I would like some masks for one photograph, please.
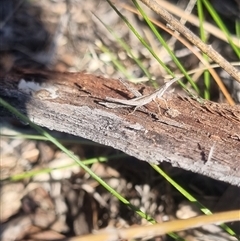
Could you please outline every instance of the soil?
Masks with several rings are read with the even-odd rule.
[[[0,127],[1,139],[0,143],[1,163],[0,175],[1,179],[1,213],[0,217],[1,227],[0,236],[2,240],[59,240],[91,233],[104,229],[115,228],[125,228],[136,225],[147,225],[147,221],[139,216],[119,201],[56,147],[46,141],[34,139],[37,133],[28,126],[11,117],[1,117]],[[123,23],[106,1],[85,1],[81,0],[69,1],[58,0],[30,1],[1,0],[4,12],[0,9],[0,25],[9,18],[0,32],[0,36],[8,30],[11,34],[0,42],[0,76],[5,75],[17,68],[31,69],[31,71],[52,70],[57,72],[85,72],[111,78],[126,78],[113,65],[108,51],[101,51],[106,47],[119,58],[120,63],[126,68],[129,75],[142,82],[147,80],[146,75],[135,64],[97,18],[113,28],[130,46],[134,46],[133,51],[157,81],[158,85],[162,83],[164,72]],[[155,172],[150,165],[113,148],[101,145],[82,138],[60,132],[47,130],[83,161],[97,159],[88,167],[118,192],[122,194],[129,202],[144,211],[158,222],[188,218],[201,214],[200,210],[192,203],[186,199],[162,177]],[[240,191],[238,187],[175,167],[164,161],[160,166],[168,175],[185,188],[198,200],[213,212],[240,209]],[[204,236],[206,240],[213,238],[220,240],[232,240],[218,226],[211,226],[209,230],[202,228],[178,232],[186,240],[198,240]],[[121,7],[122,12],[148,40],[160,54],[161,46],[150,34],[145,21]],[[102,88],[98,82],[88,82],[86,90],[84,83],[78,87],[84,95],[88,96],[90,92],[103,98],[111,86],[111,81]],[[223,41],[214,38],[213,45],[232,61],[238,60]],[[188,55],[180,59],[188,69],[196,67],[199,63],[194,55]],[[220,102],[222,99],[217,87],[213,84],[211,89],[212,100]],[[236,233],[240,234],[239,222],[228,224]],[[178,71],[164,53],[160,58],[166,60],[173,71]],[[167,235],[147,240],[174,240]],[[28,138],[12,138],[3,135],[17,135],[24,135]],[[176,51],[185,49],[181,44],[176,44]],[[122,93],[124,88],[119,86],[117,94]],[[197,84],[202,87],[204,81],[200,79]],[[234,96],[236,103],[238,94],[235,88]],[[100,157],[106,158],[107,162],[99,161]],[[150,16],[157,18],[156,14],[148,12]],[[231,83],[230,77],[226,76],[226,82]],[[177,92],[182,93],[179,87],[175,87]],[[151,87],[144,87],[145,92]],[[26,176],[21,179],[21,173]]]

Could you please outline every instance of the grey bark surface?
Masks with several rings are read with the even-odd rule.
[[[120,150],[141,160],[157,164],[163,161],[168,162],[175,166],[214,178],[240,187],[240,106],[232,107],[226,104],[218,104],[206,101],[200,102],[189,97],[172,94],[165,95],[166,104],[164,100],[157,100],[161,113],[158,113],[158,107],[154,102],[130,114],[134,108],[127,108],[109,109],[97,103],[103,101],[108,97],[127,99],[133,97],[119,81],[83,73],[58,73],[41,71],[37,73],[25,70],[19,70],[14,73],[0,77],[0,97],[6,100],[20,111],[25,114],[35,123],[46,128],[79,136]],[[152,89],[139,85],[135,87],[146,93],[151,93]],[[1,116],[8,113],[1,106],[0,111]]]

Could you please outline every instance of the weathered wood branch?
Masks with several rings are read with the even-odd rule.
[[[161,111],[159,114],[155,103],[148,104],[145,108],[139,109],[130,115],[132,108],[109,109],[97,103],[104,100],[106,96],[118,98],[129,98],[133,97],[120,82],[115,80],[83,73],[30,72],[32,71],[22,70],[0,77],[0,96],[14,106],[23,113],[27,114],[29,118],[37,124],[48,128],[86,138],[105,145],[111,146],[139,159],[151,163],[158,163],[164,161],[170,162],[172,165],[236,185],[240,187],[240,106],[231,107],[226,104],[218,104],[206,101],[202,103],[189,97],[170,94],[166,96],[167,104],[161,100],[157,100]],[[152,89],[138,85],[145,93],[150,93]],[[1,115],[6,114],[6,110],[0,108]]]

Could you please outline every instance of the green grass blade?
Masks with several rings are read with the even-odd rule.
[[[97,46],[99,47],[99,49],[103,52],[108,54],[111,59],[112,62],[117,69],[125,75],[128,79],[132,77],[131,76],[128,72],[124,65],[122,65],[122,64],[118,59],[115,54],[112,53],[107,47],[102,44]]]
[[[125,23],[128,27],[135,35],[139,40],[148,50],[157,61],[163,66],[167,73],[174,77],[174,73],[165,65],[163,61],[161,61],[161,60],[153,50],[147,43],[140,35],[130,23],[125,16],[122,15],[118,10],[111,2],[112,1],[108,0],[107,1],[109,4],[114,10],[121,18]]]
[[[26,178],[30,178],[38,175],[46,173],[50,173],[55,170],[67,169],[68,168],[78,165],[75,161],[74,163],[58,167],[52,168],[46,168],[39,170],[35,170],[22,173],[13,175],[5,179],[0,180],[3,181],[18,181],[22,180]],[[97,162],[104,162],[108,161],[108,158],[104,157],[100,157],[96,158],[92,158],[87,160],[82,161],[84,165],[89,165],[93,164]]]
[[[204,22],[204,14],[203,10],[202,1],[200,0],[198,2],[197,0],[197,5],[198,15],[200,23],[199,25],[200,33],[200,37],[202,41],[206,43],[207,41],[207,37],[205,33],[203,24]],[[210,78],[210,74],[208,70],[204,71],[204,82],[205,86],[204,91],[204,99],[210,100],[210,87],[211,83]],[[205,54],[203,54],[203,56],[207,63],[208,61],[209,63],[209,59],[207,55]]]
[[[156,222],[153,218],[146,214],[142,212],[139,208],[134,206],[127,200],[123,197],[116,191],[112,188],[104,181],[99,177],[89,168],[81,161],[70,151],[66,148],[60,143],[52,136],[43,129],[35,124],[28,118],[21,113],[1,98],[0,99],[0,105],[7,109],[21,120],[26,123],[27,123],[39,133],[44,136],[66,154],[71,158],[84,170],[90,175],[100,184],[113,195],[119,200],[133,210],[140,216],[145,219],[149,222],[153,223],[157,223]]]
[[[199,93],[199,90],[196,84],[195,83],[188,74],[187,72],[182,65],[175,55],[168,46],[166,42],[162,37],[155,27],[149,19],[148,17],[137,2],[136,0],[132,0],[136,7],[147,23],[152,31],[155,35],[159,41],[165,48],[177,66],[180,70],[185,76],[191,84],[197,93]],[[181,84],[183,88],[185,86],[179,80],[179,82]],[[173,77],[175,77],[174,75]]]
[[[16,134],[12,135],[4,134],[0,133],[1,138],[2,137],[5,137],[13,139],[26,139],[42,141],[48,141],[48,138],[47,138],[43,136],[38,135],[22,134]],[[99,146],[103,146],[99,144],[92,141],[88,141],[88,140],[74,138],[72,139],[58,138],[58,141],[62,143],[74,143],[84,145]]]
[[[191,202],[195,204],[203,213],[207,215],[211,215],[212,213],[211,211],[202,204],[194,197],[188,192],[178,184],[162,170],[159,166],[152,164],[150,165],[162,176],[172,185],[184,196]],[[227,232],[231,235],[234,236],[236,236],[236,233],[230,228],[225,224],[221,224],[220,226]]]
[[[115,33],[115,31],[107,25],[98,17],[93,13],[93,14],[103,25],[114,37],[116,40],[126,52],[136,63],[142,70],[149,80],[152,81],[152,77],[150,73],[144,66],[140,60],[132,53],[131,49],[127,43]]]
[[[210,3],[210,2],[206,0],[202,0],[205,6],[214,20],[218,26],[220,28],[227,38],[229,42],[229,43],[234,51],[238,57],[239,59],[240,57],[240,48],[239,48],[236,46],[234,44],[232,40],[229,32],[227,28],[217,13],[213,7]]]
[[[235,24],[236,34],[240,42],[240,20],[236,20]]]

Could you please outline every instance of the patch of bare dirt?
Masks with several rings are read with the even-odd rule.
[[[120,228],[138,224],[147,225],[146,220],[141,218],[116,199],[69,158],[55,147],[47,142],[34,140],[4,137],[3,134],[37,134],[26,126],[12,119],[0,118],[0,150],[1,166],[0,170],[1,184],[0,216],[1,228],[0,234],[1,240],[58,240],[69,237],[91,233],[99,230],[113,227]],[[106,46],[119,56],[121,60],[128,68],[130,74],[138,78],[146,79],[143,74],[112,37],[92,13],[96,14],[99,18],[117,31],[121,38],[125,39],[131,46],[135,46],[136,54],[145,66],[155,75],[156,79],[161,79],[162,71],[134,36],[130,34],[106,1],[85,1],[81,0],[69,1],[58,0],[32,1],[0,0],[0,26],[5,26],[0,29],[0,68],[1,74],[7,73],[14,67],[21,67],[34,69],[52,69],[58,71],[81,71],[119,78],[121,76],[112,65],[109,55],[100,51],[99,46]],[[199,211],[183,197],[166,181],[154,172],[148,164],[127,156],[116,150],[98,145],[88,141],[61,133],[50,132],[82,160],[88,160],[92,158],[106,157],[108,162],[96,162],[90,165],[91,169],[99,176],[134,205],[153,217],[159,222],[198,215]],[[239,188],[179,169],[163,163],[161,167],[176,181],[184,186],[199,200],[214,212],[235,209],[239,209]],[[181,232],[181,236],[189,240],[196,240],[204,235],[222,240],[231,240],[223,235],[222,231],[213,226],[211,230],[198,229]],[[148,37],[148,30],[140,19],[122,8],[122,13],[130,19],[133,23],[137,23],[137,29]],[[189,62],[184,62],[187,67],[196,62],[195,57],[191,57]],[[171,240],[167,236],[148,240]],[[235,223],[232,228],[239,233],[239,225]],[[93,89],[98,84],[93,83]],[[20,178],[23,173],[25,178]]]

